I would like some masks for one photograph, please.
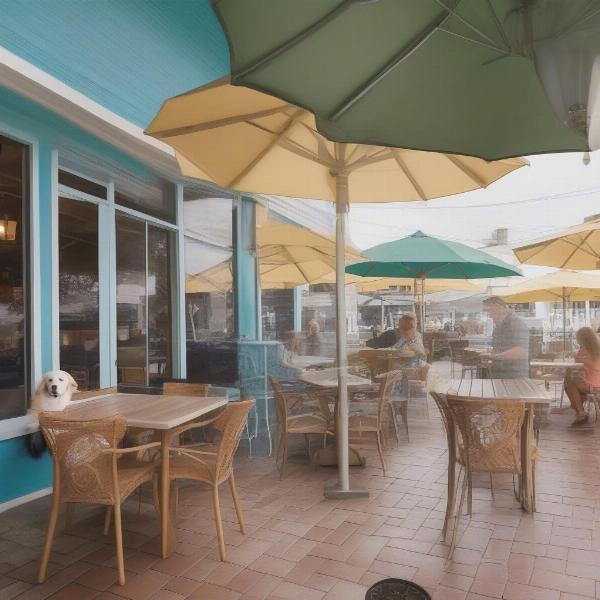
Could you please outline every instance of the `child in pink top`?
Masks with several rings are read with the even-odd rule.
[[[568,370],[565,379],[565,391],[577,416],[571,426],[576,427],[587,424],[589,417],[583,406],[584,396],[594,390],[600,390],[600,339],[591,327],[583,327],[576,332],[576,338],[580,348],[575,358],[576,362],[583,363],[583,368],[579,370]]]

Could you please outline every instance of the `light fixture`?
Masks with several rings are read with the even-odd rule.
[[[6,218],[0,220],[0,241],[13,241],[16,239],[16,235],[17,221],[10,220]]]

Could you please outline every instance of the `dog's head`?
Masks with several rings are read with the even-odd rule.
[[[57,371],[51,371],[44,374],[36,390],[36,393],[44,393],[50,396],[57,398],[64,396],[68,392],[73,393],[79,388],[76,382],[70,374],[64,371],[59,370]]]

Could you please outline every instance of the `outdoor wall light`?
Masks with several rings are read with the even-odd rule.
[[[17,221],[10,220],[6,218],[0,220],[0,241],[13,241],[16,239],[16,235]]]

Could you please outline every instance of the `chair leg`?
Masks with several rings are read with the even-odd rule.
[[[383,475],[386,476],[386,467],[383,456],[382,449],[381,432],[377,430],[376,434],[377,444],[377,449],[378,451],[381,464],[382,465]]]
[[[492,473],[491,472],[489,473],[490,479],[490,487],[492,499],[494,500],[495,498],[494,494],[493,481]]]
[[[287,436],[286,436],[283,442],[282,455],[280,473],[280,480],[284,478],[285,465],[287,461],[288,449],[288,443]]]
[[[106,535],[108,534],[110,528],[112,513],[112,507],[111,505],[107,505],[105,511],[105,517],[103,530],[103,534]]]
[[[392,422],[394,427],[394,431],[397,445],[398,448],[400,444],[399,437],[399,433],[398,429],[397,416],[396,412],[394,408],[394,404],[390,403],[389,402],[389,407],[391,415]]]
[[[232,470],[229,480],[229,484],[234,504],[235,509],[239,524],[241,533],[245,535],[245,523],[243,514],[235,482],[233,471]]]
[[[467,508],[467,514],[472,515],[472,474],[468,472],[468,487]]]
[[[532,466],[532,512],[537,512],[536,497],[536,482],[535,465],[535,461],[533,461]]]
[[[173,507],[173,517],[175,523],[177,520],[178,511],[179,497],[179,489],[177,481],[173,481],[174,491],[173,489],[174,492],[171,497],[172,497]]]
[[[51,550],[60,508],[60,493],[55,489],[53,496],[47,534],[42,555],[42,557],[38,574],[38,583],[43,583],[46,577],[47,566]]]
[[[402,402],[401,407],[401,412],[406,434],[407,440],[409,443],[410,441],[409,431],[408,420],[408,402]]]
[[[305,441],[305,448],[307,457],[310,458],[310,438],[309,434],[305,433],[304,435]]]
[[[452,534],[451,546],[450,551],[448,558],[450,560],[452,557],[456,546],[458,530],[460,525],[460,520],[461,516],[464,506],[465,494],[467,490],[468,484],[469,475],[465,470],[463,473],[463,482],[462,486],[461,495],[458,508],[455,519],[454,528]]]
[[[213,508],[217,535],[219,548],[219,552],[221,561],[225,560],[226,556],[223,527],[221,517],[219,498],[218,484],[213,484]]]
[[[155,474],[152,481],[153,493],[153,502],[155,510],[160,519],[160,504],[159,483],[158,474]]]
[[[123,555],[122,531],[121,516],[121,507],[119,502],[114,505],[114,518],[115,540],[118,571],[118,579],[120,586],[125,584],[124,556]]]

